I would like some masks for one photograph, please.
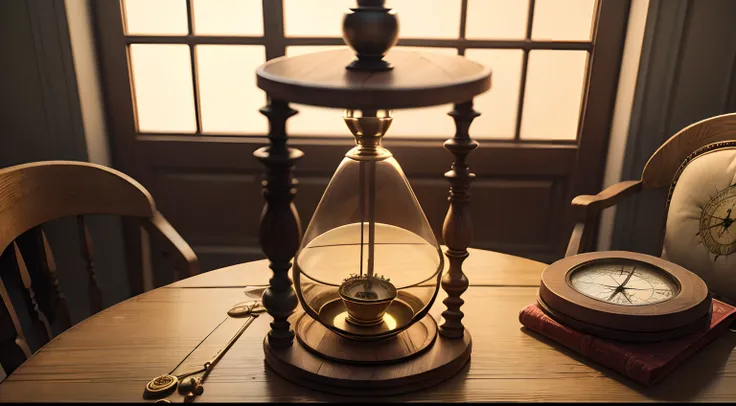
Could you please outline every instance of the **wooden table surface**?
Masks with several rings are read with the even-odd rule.
[[[488,251],[472,250],[465,268],[471,285],[464,297],[465,324],[473,334],[473,351],[470,363],[455,377],[429,390],[383,399],[394,401],[605,401],[672,400],[736,401],[736,334],[729,333],[713,342],[689,359],[655,388],[646,388],[522,328],[517,315],[524,306],[535,301],[542,263]],[[167,373],[222,321],[231,305],[248,299],[244,294],[245,286],[266,286],[270,273],[265,261],[256,261],[209,272],[142,294],[105,310],[76,325],[47,344],[0,385],[0,403],[24,401],[143,401],[141,396],[146,383],[153,377]],[[197,401],[334,401],[342,398],[317,392],[286,381],[265,366],[262,344],[271,317],[264,315],[259,317],[219,362],[205,383],[205,392]],[[222,347],[243,323],[243,319],[227,319],[190,357],[176,372],[200,366]],[[431,313],[437,318],[443,307],[441,291]],[[168,398],[177,403],[183,398],[175,393]]]

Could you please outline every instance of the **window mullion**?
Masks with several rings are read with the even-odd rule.
[[[467,18],[468,4],[468,0],[462,0],[461,5],[461,14],[460,29],[459,34],[460,44],[458,47],[458,54],[464,57],[466,48],[465,44],[466,34]]]
[[[526,47],[523,51],[523,55],[521,71],[519,96],[518,101],[516,126],[514,140],[519,142],[520,138],[520,131],[526,84],[529,55],[530,50]],[[529,0],[528,16],[527,21],[526,34],[525,38],[527,42],[531,42],[531,35],[534,16],[535,0]]]
[[[190,53],[191,71],[194,96],[194,109],[196,124],[196,136],[202,133],[199,91],[197,73],[197,68],[195,46],[193,43],[188,44]],[[187,8],[187,14],[189,35],[190,37],[194,35],[193,12],[192,0],[187,0],[186,4]]]
[[[266,59],[268,60],[279,57],[284,56],[286,45],[284,29],[284,13],[283,0],[262,0],[262,4],[264,32],[264,43],[266,51]]]

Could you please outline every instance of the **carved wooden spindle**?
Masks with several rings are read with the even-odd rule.
[[[36,296],[32,286],[31,278],[21,253],[15,241],[14,240],[13,245],[14,252],[19,273],[24,286],[28,292],[33,310],[31,314],[32,318],[32,331],[39,344],[49,341],[53,337],[49,323],[45,314],[40,310]]]
[[[97,282],[94,260],[94,254],[91,236],[85,222],[84,216],[80,215],[77,217],[79,237],[81,246],[81,254],[85,261],[88,280],[88,294],[91,314],[95,314],[103,309],[102,293]]]
[[[444,322],[440,327],[440,332],[444,337],[453,338],[461,338],[464,334],[464,327],[462,323],[463,313],[459,308],[465,303],[461,296],[468,288],[469,282],[462,270],[463,261],[469,256],[467,249],[472,239],[473,227],[470,211],[470,184],[475,175],[471,172],[466,160],[468,154],[478,147],[478,143],[470,138],[469,129],[471,122],[481,114],[474,110],[472,101],[455,105],[453,110],[449,114],[455,120],[456,132],[455,136],[444,143],[444,147],[454,155],[455,159],[449,171],[444,176],[450,180],[449,208],[443,226],[443,236],[447,249],[445,253],[449,261],[449,269],[442,279],[441,286],[448,296],[443,302],[447,308],[442,314]]]
[[[39,251],[41,255],[41,267],[50,284],[52,306],[54,315],[53,318],[56,326],[60,327],[61,331],[68,329],[72,324],[67,301],[64,295],[60,290],[55,259],[49,243],[44,231],[40,230],[40,247]]]
[[[297,113],[285,102],[270,100],[269,104],[259,111],[269,119],[269,146],[258,149],[254,154],[266,167],[265,179],[262,183],[266,203],[262,212],[259,237],[261,248],[269,259],[273,275],[269,282],[269,286],[262,296],[263,305],[274,319],[268,337],[269,344],[273,346],[289,346],[293,343],[294,333],[287,319],[297,307],[298,301],[288,273],[301,239],[301,225],[293,201],[296,191],[296,180],[292,175],[292,169],[296,160],[303,156],[302,151],[287,147],[286,120]]]
[[[2,278],[0,278],[0,295],[4,305],[0,310],[0,345],[6,349],[2,355],[8,358],[8,364],[3,364],[4,369],[21,363],[32,354],[21,326],[20,321],[11,300]],[[22,353],[21,355],[6,344],[12,339]],[[6,373],[13,372],[6,369]]]

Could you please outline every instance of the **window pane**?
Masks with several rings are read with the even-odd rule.
[[[583,91],[584,79],[587,63],[587,51],[562,51],[536,50],[530,52],[525,95],[520,135],[522,139],[569,140],[576,140]]]
[[[591,29],[595,0],[537,0],[535,4],[535,10],[532,31],[532,39],[537,40],[578,40],[589,41],[591,38]]]
[[[469,0],[467,16],[466,38],[499,39],[521,39],[525,38],[528,15],[529,2],[520,0],[508,1],[510,0]]]
[[[220,45],[198,45],[195,49],[196,54],[202,133],[235,133],[266,134],[268,129],[267,120],[258,110],[266,104],[266,97],[262,90],[257,88],[255,72],[258,66],[265,62],[265,50],[262,46]]]
[[[471,133],[474,138],[507,139],[512,139],[515,135],[523,53],[524,51],[517,50],[467,49],[466,57],[490,67],[492,72],[492,88],[474,99],[474,109],[480,112],[481,116],[474,120],[471,127]]]
[[[431,2],[431,6],[426,0],[388,0],[385,6],[395,10],[398,14],[400,25],[400,38],[459,38],[460,11],[460,0],[444,0]],[[315,36],[342,37],[342,19],[344,14],[357,6],[356,0],[321,0],[317,3],[303,0],[284,0],[285,34],[289,36]]]
[[[193,0],[194,30],[197,35],[223,35],[246,36],[263,36],[262,0]]]
[[[400,38],[459,38],[461,6],[460,0],[442,0],[438,1],[416,0],[388,0],[385,7],[392,8],[398,15],[400,26]]]
[[[300,0],[284,0],[284,14],[285,36],[315,36],[342,37],[342,19],[344,14],[357,5],[356,0],[320,0],[319,2]]]
[[[192,133],[196,131],[190,54],[188,45],[154,44],[132,44],[130,48],[131,65],[138,125],[139,132],[181,132]]]
[[[187,12],[185,0],[124,0],[126,33],[130,35],[188,35],[188,27]]]

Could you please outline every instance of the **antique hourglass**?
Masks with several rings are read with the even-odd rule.
[[[395,12],[385,6],[385,0],[357,0],[357,6],[346,12],[343,21],[343,37],[349,48],[272,59],[257,69],[257,85],[267,93],[269,104],[260,111],[269,118],[269,144],[253,153],[267,168],[262,190],[267,202],[261,216],[260,243],[274,273],[261,299],[272,321],[263,343],[266,364],[284,378],[321,391],[355,396],[400,393],[436,384],[458,372],[470,360],[472,338],[462,321],[463,294],[469,283],[461,268],[472,236],[472,221],[469,209],[471,172],[466,157],[478,144],[471,139],[467,129],[478,114],[473,108],[473,98],[490,88],[490,69],[459,55],[442,55],[413,49],[391,50],[398,40],[399,22]],[[453,104],[449,114],[457,130],[443,145],[455,157],[445,176],[450,182],[449,209],[441,230],[446,249],[443,255],[437,239],[396,158],[381,143],[392,122],[392,110]],[[304,153],[287,145],[286,120],[297,113],[288,103],[344,109],[343,119],[356,142],[340,162],[303,234],[293,200],[298,188],[292,170]],[[442,294],[442,303],[435,303]]]
[[[355,138],[356,146],[348,151],[331,180],[309,224],[295,258],[293,277],[297,295],[306,313],[337,333],[349,338],[364,339],[380,339],[398,333],[425,315],[439,288],[439,279],[443,264],[443,256],[433,232],[398,162],[380,141],[392,122],[389,110],[345,110],[344,120]]]

